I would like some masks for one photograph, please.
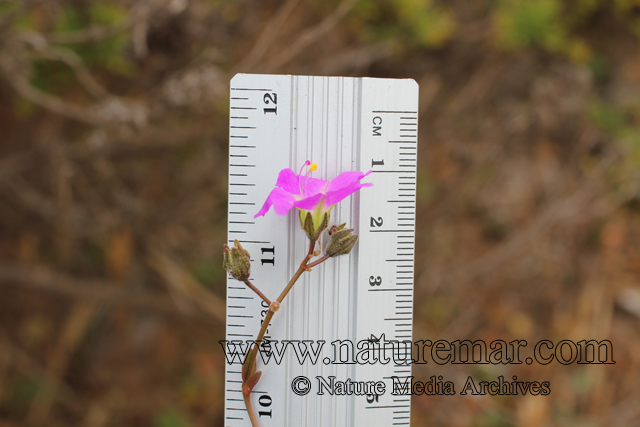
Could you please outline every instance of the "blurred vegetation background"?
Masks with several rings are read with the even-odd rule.
[[[640,2],[636,0],[233,0],[0,0],[0,426],[125,426],[190,427],[223,425],[224,359],[217,340],[224,339],[225,276],[221,268],[221,247],[226,237],[229,78],[239,72],[416,78],[420,85],[420,115],[414,336],[419,338],[560,340],[611,339],[616,365],[414,366],[414,376],[424,380],[435,373],[462,384],[468,374],[478,378],[512,377],[551,382],[550,397],[413,397],[412,424],[434,426],[640,426],[640,103]]]

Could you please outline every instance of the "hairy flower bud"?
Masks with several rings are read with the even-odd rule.
[[[315,221],[320,223],[318,227],[315,226],[312,214],[310,212],[306,212],[306,214],[303,219],[303,214],[304,213],[300,212],[300,219],[302,227],[310,240],[316,242],[323,231],[328,227],[329,217],[329,213],[325,212],[323,216],[321,221]]]
[[[230,248],[225,244],[223,247],[223,268],[233,277],[238,280],[243,281],[248,279],[250,275],[250,254],[242,247],[237,239],[234,242],[234,247]]]
[[[334,233],[343,229],[346,225],[346,223],[344,223],[339,226],[333,225],[332,225],[328,232],[329,235],[333,235]]]
[[[332,257],[349,254],[353,248],[358,238],[358,234],[353,234],[354,229],[349,229],[345,228],[346,223],[337,227],[333,225],[329,232],[331,236],[330,241],[326,249],[325,254]]]

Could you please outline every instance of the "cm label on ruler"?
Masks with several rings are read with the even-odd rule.
[[[270,324],[265,338],[272,340],[350,341],[354,343],[370,337],[403,340],[411,339],[416,185],[418,88],[414,80],[238,74],[231,82],[230,99],[228,241],[239,240],[252,256],[251,280],[267,297],[278,296],[306,252],[307,241],[297,215],[254,217],[274,185],[279,171],[285,168],[297,169],[307,158],[318,164],[317,176],[329,180],[346,171],[374,171],[365,179],[373,185],[336,204],[331,214],[331,224],[347,223],[361,236],[351,254],[320,265],[300,279]],[[377,426],[408,425],[410,405],[409,396],[346,396],[318,395],[316,377],[334,376],[340,380],[390,382],[391,376],[410,376],[410,366],[389,364],[363,365],[337,362],[329,352],[320,356],[318,363],[300,363],[293,352],[285,354],[281,364],[270,363],[265,369],[256,389],[252,391],[252,402],[262,426],[304,425],[309,426],[363,426],[373,423]],[[229,278],[227,284],[227,340],[254,340],[266,313],[265,303],[239,281]],[[225,426],[251,426],[241,395],[241,364],[226,365]],[[312,389],[305,397],[294,394],[290,384],[298,375],[311,379]]]

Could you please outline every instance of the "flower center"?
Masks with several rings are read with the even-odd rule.
[[[310,178],[311,172],[317,170],[317,164],[313,163],[313,165],[309,160],[305,161],[298,174],[299,178],[299,192],[302,197],[307,197],[307,192],[306,190],[308,178]],[[308,165],[308,169],[303,178],[302,174],[304,167]]]

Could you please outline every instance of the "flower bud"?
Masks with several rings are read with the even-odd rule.
[[[312,241],[317,241],[323,231],[328,227],[329,217],[329,213],[325,212],[320,223],[318,227],[315,226],[312,214],[310,212],[306,212],[306,214],[303,219],[303,214],[301,210],[299,217],[300,216],[301,225],[308,237]]]
[[[233,277],[238,280],[243,281],[248,279],[250,275],[250,254],[242,247],[237,239],[234,242],[234,247],[230,248],[225,244],[223,247],[223,268]]]
[[[354,229],[350,229],[344,228],[346,224],[343,224],[338,227],[334,226],[331,227],[330,232],[331,237],[324,254],[333,257],[349,254],[353,248],[358,238],[358,234],[353,234]]]
[[[343,229],[346,225],[346,223],[344,223],[339,226],[334,225],[332,226],[331,227],[328,232],[329,235],[333,235],[334,233]]]

